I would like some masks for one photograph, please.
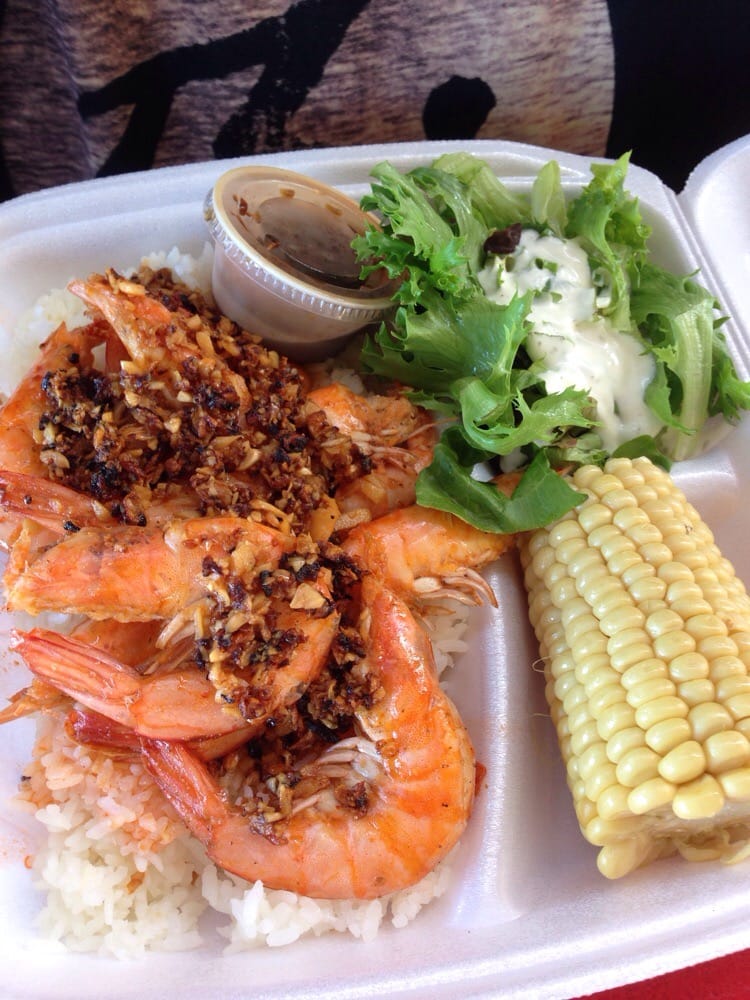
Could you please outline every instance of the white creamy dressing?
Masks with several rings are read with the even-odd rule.
[[[494,257],[478,277],[487,296],[500,304],[507,304],[514,296],[533,291],[534,297],[528,318],[533,328],[525,343],[530,357],[544,366],[541,376],[548,392],[558,392],[568,387],[586,390],[595,402],[599,424],[596,429],[606,450],[612,451],[621,443],[642,434],[656,435],[662,425],[644,402],[644,393],[655,372],[653,357],[645,353],[637,339],[616,328],[596,310],[608,304],[608,293],[596,289],[586,253],[575,240],[540,234],[532,229],[524,229],[517,249],[506,258]]]

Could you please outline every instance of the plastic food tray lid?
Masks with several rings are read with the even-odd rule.
[[[614,883],[597,874],[595,853],[578,831],[544,697],[517,564],[509,557],[490,572],[501,610],[477,609],[470,631],[470,648],[447,683],[488,772],[469,828],[461,843],[449,889],[402,931],[385,924],[370,944],[337,934],[302,940],[282,951],[265,948],[228,956],[210,932],[202,949],[123,962],[65,952],[41,938],[33,923],[43,901],[23,863],[35,844],[35,823],[10,804],[32,744],[33,723],[25,719],[0,729],[0,993],[15,1000],[183,997],[263,998],[386,997],[570,997],[652,976],[746,947],[750,915],[750,862],[733,867],[665,859]],[[201,213],[203,198],[218,175],[248,159],[187,165],[71,185],[15,199],[0,208],[0,334],[7,335],[39,294],[106,266],[126,269],[150,251],[178,247],[198,255],[208,237]],[[657,261],[682,273],[697,271],[732,317],[725,330],[740,372],[750,376],[750,216],[745,192],[750,184],[750,136],[721,150],[699,165],[679,197],[648,172],[632,165],[626,186],[639,198],[653,233],[651,245]],[[400,144],[286,153],[252,159],[310,174],[357,197],[367,191],[370,167],[386,158],[403,170],[462,148],[485,158],[508,185],[523,190],[549,158],[559,160],[565,187],[573,191],[590,179],[590,158],[514,143],[482,141]],[[749,432],[746,420],[710,454],[680,465],[675,476],[712,527],[720,547],[750,581],[750,536],[744,499],[750,486]],[[5,655],[0,656],[0,701],[25,683],[25,671]],[[7,644],[8,621],[0,621],[0,654]]]

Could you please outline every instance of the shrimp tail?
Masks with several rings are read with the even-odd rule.
[[[12,630],[9,648],[19,653],[35,676],[68,696],[86,703],[90,708],[111,717],[119,701],[138,698],[138,678],[108,655],[79,641],[51,631],[36,628],[28,632]],[[121,721],[127,722],[127,714],[123,709]]]
[[[210,857],[218,862],[212,847],[214,831],[218,823],[223,821],[228,807],[225,798],[208,770],[200,765],[196,756],[187,748],[179,743],[144,738],[140,741],[143,762],[158,784],[162,792],[180,815],[192,833],[204,844]]]
[[[234,707],[216,704],[214,688],[196,668],[190,668],[147,678],[102,651],[70,637],[42,629],[34,629],[26,633],[15,631],[11,634],[11,648],[19,652],[35,675],[91,709],[146,736],[186,740],[231,732],[243,726],[245,722]]]
[[[10,696],[8,705],[0,711],[0,725],[42,711],[46,711],[57,708],[68,700],[66,696],[56,688],[44,682],[38,678],[34,678],[29,686]]]
[[[28,518],[60,535],[76,530],[85,525],[112,524],[112,517],[103,505],[55,481],[29,474],[10,470],[0,470],[0,508],[3,513],[17,519]]]
[[[140,738],[133,730],[98,713],[87,709],[73,709],[66,718],[65,725],[67,734],[77,743],[107,754],[119,756],[126,755],[138,756],[140,752]]]
[[[141,756],[142,738],[134,730],[92,710],[81,708],[74,708],[67,715],[65,724],[67,733],[75,742],[104,753],[116,756]],[[244,744],[254,735],[257,727],[249,725],[219,736],[198,738],[186,744],[202,761],[211,761],[225,756]],[[55,690],[58,700],[66,697]]]

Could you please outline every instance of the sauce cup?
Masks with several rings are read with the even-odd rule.
[[[219,309],[248,331],[259,334],[267,344],[298,362],[316,361],[338,352],[354,331],[384,318],[393,308],[392,296],[397,284],[380,269],[362,280],[351,242],[378,221],[342,193],[312,178],[283,169],[264,166],[237,167],[220,176],[206,198],[204,212],[214,247],[213,294]]]

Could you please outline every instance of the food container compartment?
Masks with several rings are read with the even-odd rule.
[[[35,825],[8,804],[31,747],[33,724],[27,721],[0,728],[0,994],[20,1000],[182,997],[189,1000],[220,994],[228,1000],[253,994],[264,998],[385,997],[393,998],[518,997],[570,997],[654,975],[747,947],[749,862],[734,868],[666,859],[616,882],[608,882],[596,871],[596,849],[585,843],[578,829],[547,710],[517,564],[511,556],[490,571],[501,609],[479,608],[472,619],[469,650],[447,682],[487,770],[472,822],[457,853],[450,888],[402,931],[384,925],[375,941],[366,944],[338,934],[298,942],[289,948],[223,955],[221,941],[208,931],[204,948],[183,954],[154,954],[130,963],[67,953],[39,938],[32,921],[41,903],[22,860],[34,847]],[[41,292],[106,265],[123,268],[148,251],[179,246],[198,256],[207,240],[201,205],[219,175],[244,161],[184,166],[82,184],[25,197],[0,207],[0,324],[6,332]],[[743,192],[750,181],[750,140],[718,153],[693,175],[683,195],[677,196],[647,172],[631,166],[628,183],[654,230],[652,245],[658,261],[684,273],[698,270],[703,283],[716,290],[734,318],[725,328],[742,376],[750,374],[750,312],[745,234],[750,224]],[[293,170],[339,188],[356,200],[367,190],[369,167],[385,158],[404,170],[451,150],[467,149],[485,158],[512,188],[528,188],[537,169],[553,156],[560,161],[564,185],[573,191],[589,180],[589,159],[524,145],[489,141],[405,144],[282,154],[249,162]],[[675,476],[716,533],[718,543],[746,580],[750,580],[750,544],[745,497],[750,486],[750,428],[746,420],[711,453],[678,466]],[[0,695],[7,696],[23,684],[23,670],[5,655],[0,662]],[[717,229],[722,213],[736,225]],[[1,641],[6,645],[8,622],[3,621]]]

